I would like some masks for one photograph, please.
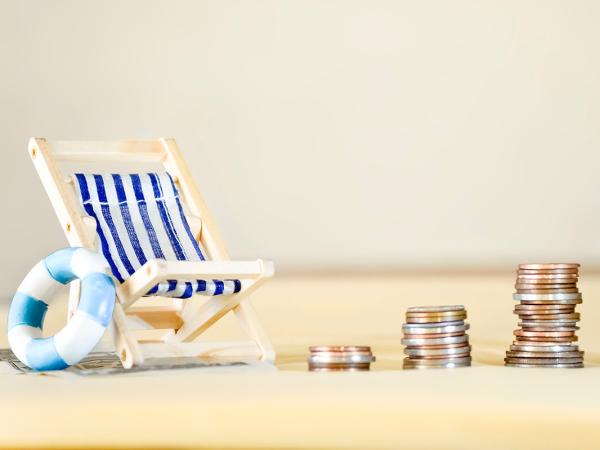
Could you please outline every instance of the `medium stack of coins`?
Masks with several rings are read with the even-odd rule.
[[[577,287],[579,263],[550,263],[548,264],[522,264],[518,266],[517,274],[516,291],[512,298],[520,303],[515,306],[514,313],[519,316],[519,329],[514,330],[515,340],[506,353],[505,366],[522,367],[577,368],[583,367],[583,354],[575,343],[578,339],[576,335],[577,326],[580,316],[575,310],[576,305],[582,302],[582,296]]]
[[[317,372],[342,371],[366,371],[370,370],[370,363],[376,361],[369,346],[313,346],[309,347],[310,353],[308,360],[309,370]]]
[[[466,332],[470,327],[465,321],[467,314],[463,305],[453,305],[451,306],[434,306],[412,307],[407,310],[406,317],[406,322],[403,326],[404,337],[401,342],[405,347],[404,352],[407,356],[404,360],[404,369],[445,368],[449,368],[470,366],[471,362],[469,338]]]

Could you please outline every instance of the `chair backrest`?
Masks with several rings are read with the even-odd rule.
[[[179,194],[171,176],[167,173],[115,174],[93,174],[75,173],[75,184],[82,206],[86,213],[96,221],[96,230],[101,250],[108,262],[115,277],[122,282],[149,260],[154,259],[189,261],[200,261],[205,259],[203,252],[194,237],[184,213]]]
[[[48,141],[42,138],[32,138],[29,142],[29,153],[53,205],[67,238],[72,246],[92,247],[96,237],[95,223],[90,224],[85,217],[90,214],[81,209],[77,195],[78,184],[74,178],[60,169],[62,164],[81,164],[93,171],[93,164],[107,162],[130,163],[134,166],[141,163],[157,163],[171,175],[172,184],[179,193],[178,200],[184,204],[191,217],[187,217],[189,223],[201,222],[201,229],[195,237],[200,244],[202,256],[212,260],[228,260],[229,257],[204,201],[192,178],[191,173],[184,160],[174,139],[110,141]]]

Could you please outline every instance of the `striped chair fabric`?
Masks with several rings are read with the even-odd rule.
[[[125,174],[93,174],[75,173],[76,189],[83,208],[87,214],[96,220],[96,228],[101,250],[108,262],[115,278],[121,283],[150,259],[178,260],[183,261],[201,261],[205,259],[202,249],[194,238],[184,214],[179,194],[171,176],[167,173]],[[204,295],[217,295],[237,293],[241,290],[241,282],[237,280],[204,280],[188,281],[168,280],[153,287],[146,295],[157,295],[178,298],[188,298],[196,293]]]

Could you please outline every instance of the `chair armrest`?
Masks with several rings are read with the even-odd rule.
[[[190,280],[201,279],[207,277],[211,278],[246,279],[252,279],[262,277],[269,277],[273,276],[274,271],[272,262],[258,259],[254,261],[202,261],[198,262],[178,261],[169,261],[159,260],[159,266],[157,269],[162,281],[167,279]]]
[[[274,266],[272,262],[267,260],[245,261],[200,261],[196,262],[184,261],[168,261],[156,259],[147,262],[121,284],[117,286],[118,298],[126,307],[131,305],[158,283],[169,279],[184,280],[192,280],[209,278],[242,279],[255,279],[272,277],[274,273]]]

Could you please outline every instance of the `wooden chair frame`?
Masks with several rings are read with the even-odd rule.
[[[117,297],[113,317],[115,349],[125,368],[142,365],[145,361],[178,356],[196,356],[219,360],[253,360],[274,361],[275,353],[267,336],[260,324],[250,302],[249,295],[274,274],[273,262],[263,260],[249,261],[231,261],[204,201],[174,139],[111,141],[48,141],[42,138],[31,138],[28,147],[29,154],[46,190],[70,245],[97,249],[96,224],[94,219],[86,215],[79,206],[71,176],[62,174],[59,168],[59,163],[97,163],[102,162],[159,163],[172,175],[189,214],[187,218],[195,237],[205,250],[207,261],[197,262],[150,260],[121,284],[117,284]],[[203,301],[196,296],[188,300],[157,297],[141,298],[147,291],[159,282],[168,279],[190,280],[191,279],[236,278],[242,281],[242,291],[231,295],[208,297]],[[233,342],[199,342],[193,340],[230,311],[233,311],[242,329],[249,337],[249,341]],[[80,286],[76,280],[71,284],[68,318],[73,314],[78,305]]]

